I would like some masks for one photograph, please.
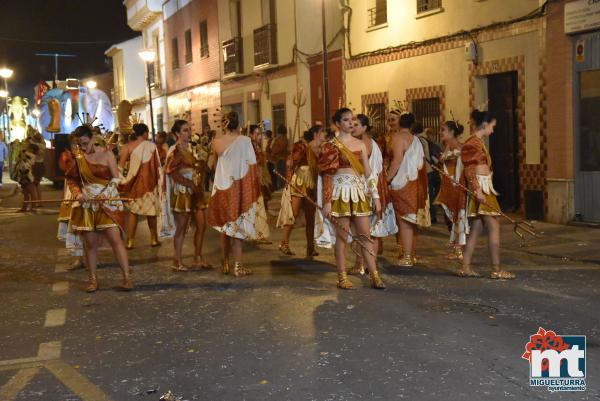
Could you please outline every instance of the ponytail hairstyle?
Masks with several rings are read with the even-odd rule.
[[[457,137],[461,135],[464,131],[464,126],[459,123],[458,122],[458,121],[449,120],[444,123],[445,126],[451,131],[452,131],[454,137]]]
[[[364,132],[370,132],[372,128],[371,124],[370,126],[370,121],[368,116],[364,114],[358,114],[356,117],[362,126],[366,126],[366,131]]]
[[[476,109],[472,111],[471,116],[470,116],[476,128],[480,128],[484,123],[489,123],[493,121],[494,117],[487,111],[481,111]]]

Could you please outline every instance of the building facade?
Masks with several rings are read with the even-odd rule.
[[[490,137],[489,146],[494,162],[494,181],[504,210],[524,213],[533,218],[543,218],[548,208],[548,194],[545,181],[547,166],[546,133],[541,123],[542,86],[545,61],[542,11],[538,0],[516,0],[476,2],[469,0],[404,0],[400,1],[348,0],[353,17],[345,28],[348,33],[345,60],[345,78],[348,101],[364,110],[370,109],[382,115],[394,101],[402,102],[437,135],[443,121],[457,118],[466,128],[464,135],[469,135],[469,113],[476,107],[488,108],[498,119],[496,133]],[[379,130],[385,131],[385,120],[377,124]]]
[[[224,111],[235,110],[242,116],[243,124],[265,122],[265,128],[275,131],[279,126],[286,126],[290,141],[297,140],[305,129],[317,119],[322,119],[323,115],[312,116],[312,102],[316,99],[323,99],[322,88],[319,96],[313,96],[319,85],[317,72],[311,79],[311,70],[323,71],[317,56],[322,50],[322,35],[320,3],[294,0],[218,0],[219,16],[219,34],[221,42],[221,92]],[[342,92],[341,77],[341,55],[342,37],[339,33],[341,28],[341,13],[336,2],[327,2],[325,35],[329,43],[329,50],[338,56],[337,70],[332,71],[337,77],[331,89],[331,103],[335,105]]]
[[[171,0],[166,2],[163,7],[166,48],[166,74],[169,120],[184,119],[190,122],[194,132],[201,132],[216,127],[215,116],[220,108],[221,103],[219,66],[220,52],[217,23],[218,19],[218,12],[216,0]]]
[[[127,13],[128,25],[134,30],[142,33],[143,42],[142,46],[144,50],[152,50],[155,54],[155,58],[154,62],[149,63],[145,70],[146,78],[150,78],[152,97],[154,124],[155,130],[158,132],[168,129],[168,113],[166,93],[166,75],[165,54],[163,20],[163,0],[125,0],[124,4],[127,9]],[[145,121],[150,121],[150,111],[149,104],[146,105]],[[143,70],[139,70],[137,74],[141,74]]]
[[[143,40],[142,35],[134,38],[114,45],[105,52],[106,56],[111,58],[112,62],[114,84],[112,92],[112,101],[113,109],[116,109],[121,101],[126,100],[132,103],[132,115],[138,116],[145,121],[150,121],[146,112],[146,104],[147,94],[145,77],[141,73],[145,67],[143,62],[139,56],[139,52],[143,50]]]

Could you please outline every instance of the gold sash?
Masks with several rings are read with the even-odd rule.
[[[306,144],[307,148],[306,150],[307,162],[311,172],[311,174],[314,178],[318,173],[318,161],[309,143],[307,142]]]
[[[345,146],[338,138],[334,137],[332,140],[333,145],[344,155],[349,162],[352,167],[358,175],[364,175],[365,171],[364,167],[360,161],[357,158],[352,151]]]
[[[82,152],[78,152],[75,157],[82,182],[83,185],[88,184],[99,184],[105,186],[111,181],[97,177],[92,173],[88,162],[85,158],[84,154]]]

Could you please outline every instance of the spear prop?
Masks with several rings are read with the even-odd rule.
[[[537,238],[539,235],[532,224],[524,220],[520,220],[518,221],[512,218],[498,208],[484,202],[486,206],[506,219],[513,225],[513,232],[522,240],[524,240],[524,235],[527,234]],[[475,192],[471,190],[456,180],[446,172],[435,165],[425,157],[426,162],[436,171],[447,178],[456,186],[457,186],[467,193],[476,198]]]
[[[307,200],[316,208],[321,211],[324,217],[326,217],[321,206],[320,206],[313,200],[303,191],[278,172],[277,170],[272,171],[283,180],[288,185],[296,191],[302,194],[306,200]],[[336,218],[332,217],[327,218],[338,228],[343,232],[349,236],[351,235],[350,231],[348,230],[339,223]],[[359,240],[355,241],[372,256],[376,258],[377,256],[369,249]],[[360,256],[358,252],[351,246],[352,251],[356,254]],[[371,238],[367,238],[368,241],[372,243],[373,241]]]
[[[131,198],[93,198],[95,199],[90,199],[83,201],[79,201],[80,202],[95,203],[102,202],[121,201],[126,202],[130,202],[134,200]],[[44,200],[32,200],[24,201],[24,203],[60,203],[64,202],[67,203],[71,203],[79,200],[75,199],[70,199],[66,200],[62,199],[46,199]]]

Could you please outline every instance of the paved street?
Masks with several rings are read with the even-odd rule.
[[[443,224],[419,235],[421,263],[416,269],[393,268],[393,239],[386,240],[384,257],[380,259],[386,291],[371,290],[365,278],[354,277],[355,291],[336,290],[332,251],[325,251],[312,262],[282,256],[275,250],[280,233],[274,229],[272,245],[245,245],[247,263],[256,273],[251,277],[236,279],[213,272],[172,273],[170,269],[171,242],[165,242],[161,248],[151,248],[145,223],[140,224],[136,247],[130,254],[137,289],[127,294],[114,289],[120,282],[120,273],[108,250],[102,254],[99,276],[100,291],[91,295],[84,293],[85,271],[65,271],[70,259],[56,239],[56,205],[51,205],[36,214],[16,214],[19,196],[11,196],[12,186],[6,185],[0,192],[0,294],[2,313],[0,324],[0,400],[157,400],[168,390],[186,400],[600,400],[600,248],[600,229],[535,223],[545,237],[521,245],[508,224],[503,226],[503,259],[518,276],[518,280],[461,279],[450,274],[454,266],[443,258],[447,236]],[[540,326],[564,335],[587,335],[587,391],[580,393],[550,393],[544,388],[529,387],[529,364],[521,358],[526,343]],[[205,249],[208,260],[214,264],[220,262],[216,232],[208,231]],[[480,271],[488,271],[484,241],[475,264]],[[295,230],[291,246],[302,256],[302,230]],[[192,247],[190,234],[184,249],[191,263]],[[45,198],[61,196],[46,185]]]

